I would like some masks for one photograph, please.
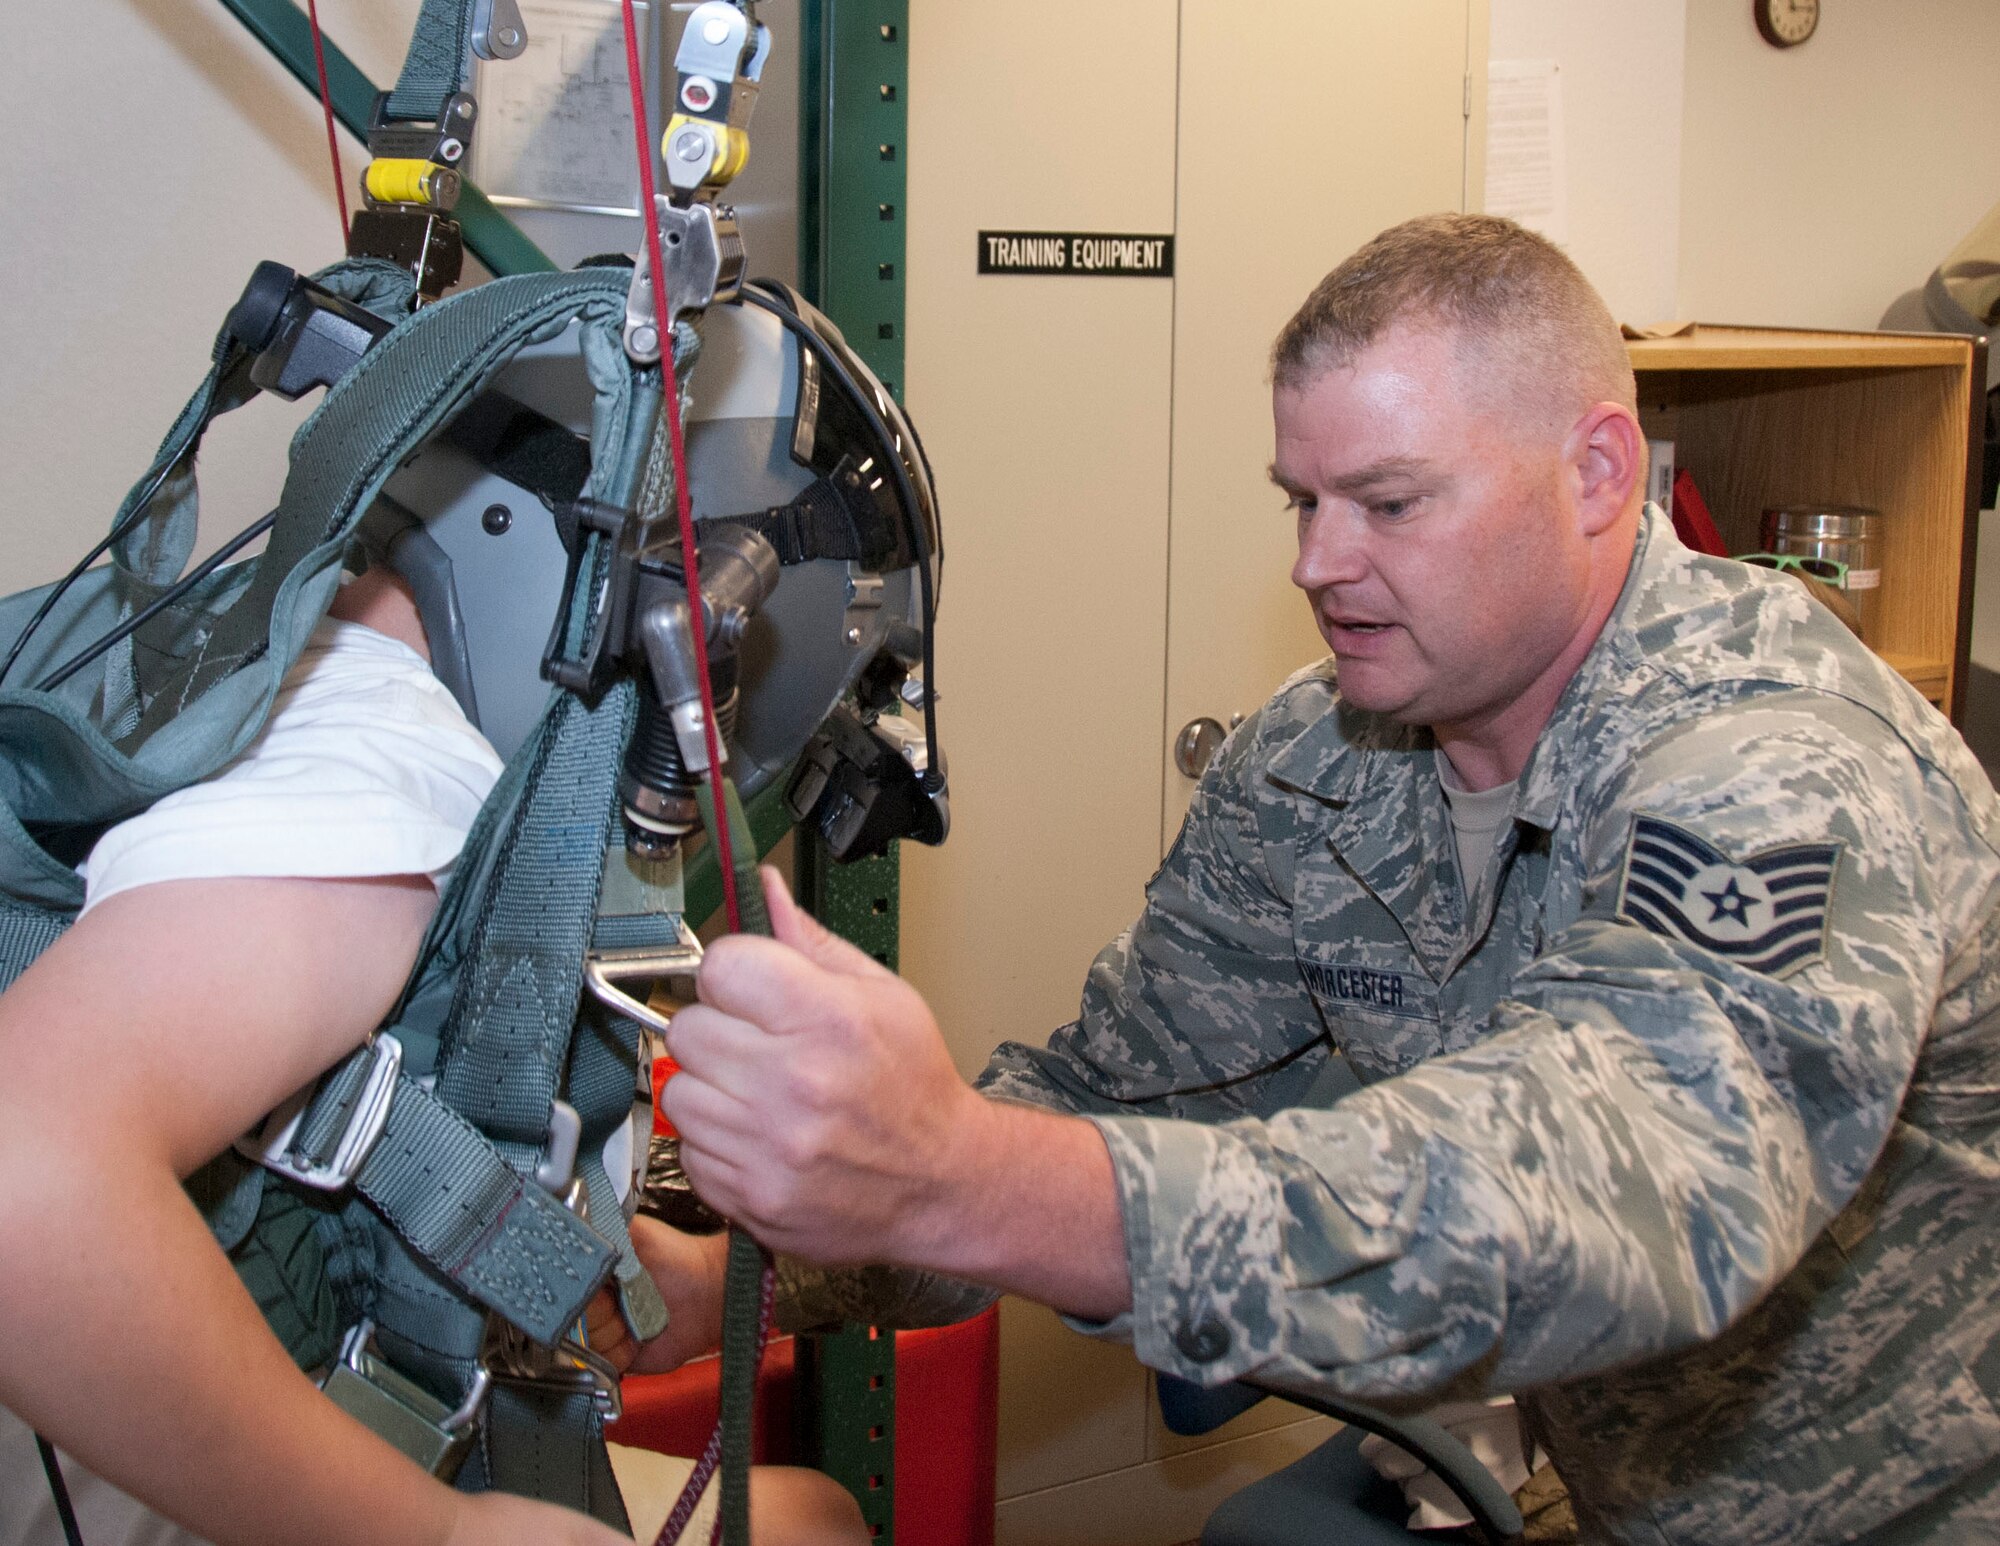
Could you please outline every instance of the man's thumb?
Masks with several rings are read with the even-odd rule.
[[[760,871],[774,938],[796,950],[820,968],[839,975],[859,977],[893,977],[886,967],[847,941],[833,934],[799,906],[777,868],[764,865]]]

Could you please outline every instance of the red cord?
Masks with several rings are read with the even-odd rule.
[[[341,226],[343,251],[347,240],[349,221],[342,164],[328,82],[322,35],[317,15],[316,0],[307,0],[309,20],[321,102],[323,108]]]
[[[706,648],[706,616],[700,589],[677,378],[673,357],[671,316],[664,281],[664,266],[655,208],[655,188],[648,122],[633,0],[623,0],[624,35],[634,130],[642,193],[642,214],[658,328],[665,400],[662,409],[669,429],[678,524],[682,547],[693,642],[702,703],[704,730],[715,819],[710,836],[716,850],[729,932],[741,932],[741,923],[723,779],[721,750]]]

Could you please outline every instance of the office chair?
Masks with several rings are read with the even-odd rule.
[[[1401,1487],[1381,1477],[1358,1452],[1363,1433],[1377,1434],[1424,1463],[1447,1485],[1493,1546],[1519,1546],[1525,1526],[1512,1497],[1466,1447],[1435,1422],[1423,1417],[1397,1418],[1358,1402],[1263,1388],[1246,1380],[1208,1390],[1169,1374],[1156,1376],[1162,1417],[1171,1431],[1187,1436],[1209,1432],[1272,1394],[1347,1424],[1341,1432],[1298,1461],[1231,1495],[1209,1518],[1200,1537],[1201,1546],[1409,1546],[1425,1538],[1404,1526],[1408,1510]]]

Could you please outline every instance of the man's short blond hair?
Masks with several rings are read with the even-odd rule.
[[[1546,238],[1498,216],[1441,214],[1416,218],[1382,232],[1328,274],[1278,335],[1272,354],[1273,381],[1280,388],[1301,390],[1330,370],[1345,366],[1397,324],[1434,327],[1473,347],[1470,363],[1506,401],[1525,405],[1538,399],[1556,417],[1581,411],[1597,401],[1617,402],[1636,412],[1636,382],[1619,329],[1598,294],[1566,255]]]

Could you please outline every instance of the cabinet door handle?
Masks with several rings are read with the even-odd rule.
[[[1198,717],[1184,726],[1179,733],[1174,744],[1174,764],[1185,777],[1198,780],[1228,734],[1221,723],[1211,717]]]

